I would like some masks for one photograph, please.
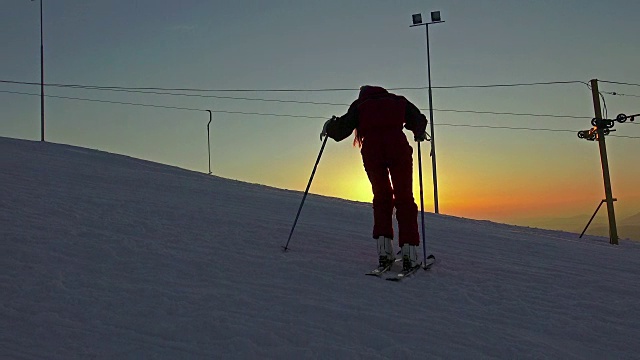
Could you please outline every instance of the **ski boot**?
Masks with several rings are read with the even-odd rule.
[[[401,249],[402,254],[403,266],[403,272],[407,272],[412,270],[420,265],[417,258],[417,245],[404,244]]]
[[[385,237],[380,238],[376,239],[377,243],[377,248],[379,259],[379,268],[390,268],[395,260],[392,241],[393,239]]]

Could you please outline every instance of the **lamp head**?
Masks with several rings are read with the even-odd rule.
[[[417,25],[422,24],[422,18],[420,13],[418,14],[416,14],[412,15],[412,19],[413,25]]]

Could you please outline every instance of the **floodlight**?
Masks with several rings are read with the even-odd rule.
[[[414,14],[413,16],[412,14],[413,25],[417,25],[422,24],[422,19],[421,14]]]
[[[435,11],[431,12],[431,21],[434,22],[440,22],[441,20],[441,18],[440,11]]]

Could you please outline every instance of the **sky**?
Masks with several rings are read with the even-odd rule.
[[[397,283],[383,280],[402,269],[399,263],[380,279],[363,275],[377,265],[376,245],[369,235],[373,221],[369,204],[313,195],[308,197],[290,242],[286,243],[301,193],[241,182],[112,154],[64,145],[0,137],[0,221],[0,359],[293,359],[370,360],[397,359],[637,359],[640,352],[639,242],[625,241],[613,247],[605,237],[589,236],[579,239],[574,233],[529,228],[443,215],[426,214],[425,249],[437,259],[434,266]],[[280,250],[287,243],[289,251]]]
[[[287,189],[305,190],[320,148],[319,134],[325,119],[345,113],[361,85],[370,84],[396,89],[428,115],[426,38],[424,27],[411,27],[411,14],[441,11],[443,23],[429,26],[430,52],[440,213],[523,225],[533,218],[590,216],[605,195],[598,144],[577,138],[577,131],[589,129],[594,112],[591,91],[583,82],[599,78],[609,119],[620,113],[640,113],[640,86],[610,83],[640,84],[640,47],[634,28],[640,8],[638,1],[431,1],[324,1],[320,2],[262,1],[43,1],[45,83],[113,87],[230,90],[253,91],[173,92],[200,96],[161,95],[46,86],[46,141],[94,148],[208,173],[210,167],[214,175]],[[0,15],[0,81],[40,82],[39,2],[3,0]],[[640,121],[616,125],[606,140],[616,214],[621,218],[640,212],[640,168],[635,157],[640,146]],[[311,193],[367,202],[373,198],[358,150],[351,145],[351,137],[340,143],[328,141],[311,187]],[[0,82],[0,136],[37,140],[41,138],[39,86]],[[433,186],[429,144],[421,144],[425,211],[433,211]],[[565,82],[573,83],[529,86],[474,88],[436,88],[449,86]],[[417,147],[414,143],[414,191],[419,205]],[[564,117],[481,114],[489,112],[570,116]],[[286,90],[335,89],[331,91],[255,91]],[[210,109],[213,115],[207,135]]]

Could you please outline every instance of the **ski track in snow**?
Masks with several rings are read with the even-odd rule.
[[[626,240],[612,247],[605,238],[513,226],[425,213],[427,246],[439,263],[398,284],[362,275],[376,265],[375,245],[370,238],[372,216],[371,205],[309,194],[286,254],[282,252],[303,194],[225,179],[118,155],[64,145],[0,138],[0,233],[1,237],[0,278],[0,357],[14,359],[137,359],[141,358],[264,359],[640,359],[639,244]]]

